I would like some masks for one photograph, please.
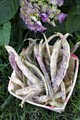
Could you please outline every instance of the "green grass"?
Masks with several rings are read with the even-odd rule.
[[[71,97],[64,112],[60,114],[55,112],[34,106],[27,103],[26,102],[24,106],[22,109],[19,105],[21,101],[18,99],[14,97],[8,93],[7,88],[9,80],[8,78],[10,75],[12,71],[11,67],[8,60],[8,55],[4,47],[2,48],[0,48],[0,120],[80,120],[80,71],[79,69],[79,74],[77,80],[75,88]],[[19,53],[22,48],[23,47],[27,46],[27,42],[25,41],[24,43],[23,39],[26,33],[27,33],[27,37],[31,37],[31,36],[35,38],[35,33],[33,36],[33,33],[25,31],[21,28],[18,26],[21,25],[16,23],[14,19],[12,22],[12,28],[10,44],[12,46],[13,46]],[[74,34],[74,39],[73,43],[77,42],[74,40],[80,41],[80,35],[79,37],[80,32]],[[79,48],[76,53],[80,59],[80,48]]]

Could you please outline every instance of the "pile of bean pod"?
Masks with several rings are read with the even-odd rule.
[[[69,34],[62,35],[61,33],[55,33],[55,34],[51,36],[48,38],[46,38],[45,34],[43,34],[44,38],[43,40],[42,38],[38,44],[37,41],[30,38],[28,39],[29,41],[29,46],[25,49],[23,49],[19,56],[12,47],[9,46],[6,46],[6,48],[9,54],[9,60],[13,70],[14,77],[10,77],[10,80],[14,83],[14,87],[13,92],[17,95],[22,97],[21,107],[22,107],[26,100],[27,100],[44,105],[47,105],[59,107],[62,106],[66,99],[71,89],[72,81],[73,83],[74,71],[74,62],[72,58],[71,57],[71,53],[69,43],[67,42],[67,38]],[[50,44],[51,41],[54,41],[54,45]],[[57,39],[56,41],[54,39],[55,36]]]

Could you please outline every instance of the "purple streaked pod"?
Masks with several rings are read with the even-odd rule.
[[[69,43],[68,43],[66,38],[67,38],[69,34],[63,35],[61,33],[57,33],[57,34],[60,38],[63,49],[63,53],[62,60],[59,66],[59,68],[56,75],[53,79],[52,82],[53,84],[53,88],[55,92],[57,91],[62,81],[66,74],[67,69],[68,69],[70,57],[70,48]]]
[[[9,54],[10,54],[12,51],[15,57],[16,64],[17,64],[19,68],[22,72],[32,83],[36,83],[36,82],[40,81],[28,68],[22,61],[20,57],[12,47],[8,46],[6,46],[6,48]]]

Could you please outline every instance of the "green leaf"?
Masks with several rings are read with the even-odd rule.
[[[78,14],[80,15],[80,0],[77,0],[76,3],[77,3],[76,10],[74,12],[75,15]]]
[[[77,4],[76,9],[73,13],[73,15],[80,15],[80,5],[78,5]]]
[[[12,18],[13,18],[17,11],[19,7],[19,0],[0,0],[0,25],[8,21]]]
[[[74,14],[79,14],[80,16],[80,8],[78,6],[77,8],[74,12]]]
[[[80,0],[76,0],[76,2],[80,7]]]
[[[72,33],[77,31],[80,30],[80,15],[69,15],[66,22],[66,28],[67,32]]]
[[[80,120],[80,117],[79,117],[74,120]]]
[[[11,28],[11,24],[12,23],[8,22],[6,23],[1,26],[0,27],[0,46],[4,46],[5,44],[9,44],[10,36]]]

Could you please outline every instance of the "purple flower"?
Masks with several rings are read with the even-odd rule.
[[[58,15],[58,19],[61,24],[65,19],[67,16],[67,14],[61,13]]]
[[[33,25],[29,25],[28,23],[28,29],[32,30],[30,31],[35,31],[35,26]]]
[[[41,2],[38,2],[38,0],[34,1],[36,0],[20,0],[20,6],[21,4],[20,12],[20,16],[31,31],[33,31],[37,32],[37,31],[42,32],[47,29],[42,25],[42,22],[47,22],[52,24],[52,25],[55,25],[53,24],[53,20],[55,24],[55,21],[58,20],[55,18],[58,18],[59,22],[60,20],[60,24],[65,18],[66,16],[67,18],[67,15],[62,13],[61,12],[58,8],[58,6],[62,6],[64,4],[64,0],[41,0]]]
[[[64,0],[57,0],[57,4],[58,6],[62,6],[64,4]]]
[[[48,17],[50,16],[46,13],[41,13],[40,16],[42,21],[44,22],[48,22]]]
[[[43,26],[42,25],[40,21],[37,21],[35,24],[36,31],[43,32],[45,30],[47,29]]]
[[[33,22],[32,24],[28,24],[28,28],[32,31],[38,32],[36,31],[42,32],[47,29],[43,26],[42,25],[40,21],[36,21],[38,22]]]

